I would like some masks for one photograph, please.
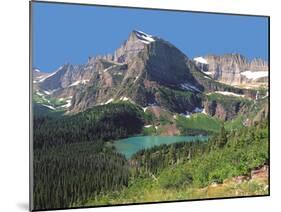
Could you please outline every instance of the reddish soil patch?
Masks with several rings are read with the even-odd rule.
[[[264,165],[264,166],[258,168],[251,171],[251,179],[257,179],[264,180],[268,179],[269,171],[268,165]]]
[[[152,106],[151,105],[150,110],[158,119],[160,117],[161,111],[162,110],[161,107],[157,106]]]
[[[175,135],[179,135],[180,133],[176,126],[176,124],[171,124],[163,126],[161,135],[171,136]]]

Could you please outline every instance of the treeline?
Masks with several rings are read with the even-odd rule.
[[[168,145],[166,144],[158,146],[155,146],[151,148],[138,151],[135,155],[133,155],[130,162],[134,168],[134,172],[133,173],[137,176],[141,174],[150,173],[157,174],[165,168],[171,165],[180,163],[188,161],[198,155],[204,154],[206,152],[210,150],[211,146],[209,142],[203,141],[195,141],[193,142],[182,142]]]
[[[105,148],[103,144],[99,143],[87,143],[69,144],[57,147],[41,150],[36,150],[34,154],[34,209],[43,209],[66,208],[78,202],[82,202],[90,198],[93,198],[99,194],[105,193],[111,191],[118,191],[124,186],[128,186],[129,174],[130,174],[127,162],[124,156],[115,152],[108,148]]]
[[[141,133],[144,121],[143,118],[143,111],[138,107],[132,104],[123,102],[123,103],[110,104],[102,106],[98,106],[83,112],[73,115],[62,116],[60,119],[46,116],[36,117],[34,119],[34,148],[46,148],[61,145],[68,143],[87,142],[95,142],[99,140],[109,140],[124,137],[135,134]]]
[[[189,142],[181,142],[168,145],[164,144],[165,145],[155,146],[149,149],[144,149],[139,151],[132,156],[131,163],[136,165],[135,168],[135,172],[138,174],[144,173],[148,171],[154,174],[156,174],[164,168],[174,164],[182,163],[190,160],[196,157],[207,153],[214,149],[224,147],[227,141],[227,134],[225,130],[223,123],[220,128],[220,133],[213,136],[207,141],[200,141],[200,140]]]
[[[242,129],[226,132],[223,125],[218,135],[214,136],[207,142],[199,142],[183,143],[159,146],[151,149],[141,151],[134,155],[130,162],[134,168],[134,179],[140,176],[155,175],[159,181],[160,185],[165,188],[176,187],[186,184],[194,187],[203,187],[208,185],[213,182],[220,183],[225,179],[240,175],[248,175],[250,170],[264,164],[268,164],[268,121],[263,121],[251,127],[246,127]]]

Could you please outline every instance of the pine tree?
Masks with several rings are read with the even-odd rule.
[[[224,147],[227,142],[227,137],[226,132],[224,127],[224,123],[222,123],[221,126],[219,136],[217,141],[217,143],[218,141],[217,146],[220,148]]]

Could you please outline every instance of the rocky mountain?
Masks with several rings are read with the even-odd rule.
[[[36,83],[43,79],[47,76],[48,76],[48,73],[43,72],[40,70],[36,68],[33,68],[32,71],[33,83]]]
[[[227,55],[219,56],[213,55],[209,55],[205,57],[199,57],[193,58],[198,68],[211,77],[211,78],[227,84],[238,86],[246,86],[250,87],[257,86],[268,86],[268,62],[258,58],[252,60],[248,60],[243,56],[239,54],[225,54]]]
[[[112,54],[102,56],[90,57],[85,65],[77,65],[65,64],[52,73],[43,75],[39,77],[34,76],[34,88],[36,95],[41,96],[46,103],[49,97],[60,101],[60,108],[66,109],[68,113],[76,113],[98,105],[102,105],[120,101],[129,101],[140,106],[145,110],[149,107],[157,106],[163,109],[176,113],[182,114],[194,112],[203,111],[203,107],[208,114],[224,119],[233,118],[233,113],[227,113],[223,116],[217,115],[219,113],[215,107],[222,107],[218,99],[210,106],[210,101],[207,97],[209,93],[220,92],[220,95],[226,95],[233,94],[239,96],[238,102],[242,101],[241,96],[251,99],[255,99],[257,91],[250,89],[243,89],[224,84],[217,81],[227,82],[230,84],[237,81],[241,82],[244,70],[255,70],[262,73],[265,72],[266,63],[260,60],[254,60],[249,63],[245,58],[239,55],[232,55],[221,57],[209,56],[205,58],[200,58],[190,59],[172,44],[159,37],[150,35],[143,32],[134,30],[130,34],[127,40]]]
[[[73,112],[77,112],[96,105],[108,103],[112,101],[125,100],[129,100],[138,104],[144,107],[152,104],[163,105],[179,112],[183,112],[188,109],[192,110],[197,106],[200,100],[195,96],[203,91],[204,87],[198,83],[191,73],[189,69],[196,69],[192,61],[187,58],[183,53],[170,43],[159,38],[144,33],[139,31],[133,31],[126,42],[111,55],[102,56],[89,58],[88,63],[84,65],[76,66],[68,64],[64,65],[38,83],[39,88],[46,93],[57,98],[67,98],[72,97],[72,103],[69,110]],[[179,103],[178,107],[173,106],[171,101],[167,102],[165,98],[166,92],[170,92]],[[183,95],[176,95],[176,92],[186,91],[193,98],[188,98]]]

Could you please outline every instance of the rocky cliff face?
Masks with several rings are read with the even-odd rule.
[[[243,56],[239,54],[227,54],[222,56],[209,55],[205,57],[194,58],[195,63],[201,70],[212,78],[221,82],[226,83],[232,85],[246,85],[244,84],[253,85],[268,85],[268,66],[267,62],[261,59],[254,59],[250,61]]]
[[[143,107],[150,105],[160,105],[176,112],[185,112],[188,110],[193,110],[202,102],[198,96],[205,88],[192,76],[191,71],[197,70],[192,61],[187,58],[183,53],[170,43],[157,37],[138,31],[133,31],[126,42],[111,55],[89,58],[88,63],[84,65],[76,66],[68,64],[61,67],[39,83],[40,88],[48,93],[53,97],[60,98],[71,98],[71,106],[67,109],[72,112],[76,112],[81,111],[93,106],[103,104],[107,104],[113,101],[131,101]]]
[[[249,105],[242,101],[230,101],[232,102],[228,105],[221,101],[217,100],[208,100],[204,102],[204,108],[207,114],[218,118],[225,121],[230,120],[236,117],[237,117],[238,114],[243,114],[248,112],[249,110]]]
[[[151,106],[157,106],[172,112],[181,113],[192,112],[204,106],[207,113],[225,120],[231,119],[236,114],[244,108],[244,104],[234,101],[226,107],[223,102],[215,100],[210,100],[206,101],[203,97],[206,93],[210,93],[218,91],[230,92],[250,98],[254,99],[256,96],[256,91],[238,88],[218,82],[215,79],[228,82],[231,84],[238,81],[241,82],[243,73],[241,70],[255,69],[259,72],[264,72],[267,64],[261,60],[254,60],[249,63],[245,58],[240,55],[228,55],[223,57],[211,56],[204,58],[200,57],[195,60],[191,60],[172,44],[158,37],[154,36],[138,31],[133,31],[125,42],[112,54],[94,57],[90,57],[87,63],[83,65],[77,65],[65,64],[52,73],[40,77],[36,82],[36,88],[41,96],[43,94],[49,97],[65,100],[69,104],[65,105],[67,112],[74,113],[79,112],[98,105],[102,105],[118,101],[129,101],[144,108]]]
[[[43,72],[36,68],[33,68],[32,71],[33,83],[37,83],[38,82],[45,77],[48,76],[48,73]]]
[[[116,50],[113,54],[109,54],[104,56],[90,57],[89,60],[89,64],[94,63],[96,59],[101,59],[109,61],[113,61],[119,63],[127,63],[131,62],[134,57],[141,51],[145,48],[146,45],[154,41],[155,41],[152,37],[152,36],[142,32],[134,30],[135,31],[132,31],[128,38],[121,46],[121,47]]]

